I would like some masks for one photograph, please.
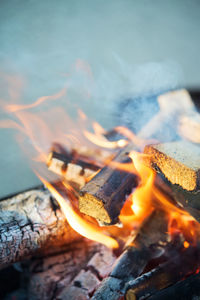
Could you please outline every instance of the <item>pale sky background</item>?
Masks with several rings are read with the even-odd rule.
[[[74,106],[78,106],[108,129],[116,124],[113,114],[113,108],[119,99],[157,92],[181,86],[188,88],[200,88],[200,0],[136,0],[100,0],[71,1],[61,0],[57,1],[49,0],[0,0],[0,99],[12,103],[13,99],[25,103],[32,103],[39,97],[56,93],[65,85],[69,86],[67,101],[61,103],[71,115]],[[39,181],[32,172],[19,147],[15,141],[12,130],[0,130],[0,177],[0,198],[36,185]],[[18,84],[11,87],[13,94],[8,92],[8,81],[9,76],[18,80]],[[1,110],[0,119],[4,119],[5,115]],[[18,99],[15,97],[18,91]],[[79,66],[77,71],[77,61]]]

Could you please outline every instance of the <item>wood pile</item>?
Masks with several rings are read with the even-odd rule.
[[[127,244],[117,250],[111,250],[100,244],[83,238],[70,227],[58,204],[46,188],[37,188],[0,201],[0,266],[2,270],[12,265],[19,273],[20,281],[18,289],[11,291],[7,290],[0,298],[11,299],[41,299],[74,300],[79,299],[108,300],[121,300],[124,296],[126,300],[145,299],[167,299],[174,297],[173,299],[188,299],[188,295],[192,297],[200,296],[199,281],[200,256],[199,233],[195,245],[184,246],[183,237],[179,234],[173,241],[168,235],[168,216],[162,207],[153,210],[140,226],[136,233],[131,232]],[[153,168],[164,176],[157,175],[155,185],[170,198],[173,204],[186,210],[200,222],[200,173],[199,116],[187,91],[181,90],[160,96],[158,100],[161,110],[141,131],[139,136],[144,139],[148,127],[148,138],[152,137],[157,130],[158,120],[162,125],[172,119],[176,124],[176,129],[183,138],[172,142],[146,145],[144,163]],[[102,226],[117,224],[119,215],[127,197],[140,183],[140,176],[118,166],[131,163],[129,152],[138,146],[130,142],[127,146],[115,153],[98,155],[98,159],[90,159],[86,154],[75,151],[65,152],[59,145],[55,145],[49,156],[47,164],[49,170],[59,175],[61,180],[71,186],[73,195],[77,201],[80,212],[96,219]],[[171,105],[167,104],[170,98]]]

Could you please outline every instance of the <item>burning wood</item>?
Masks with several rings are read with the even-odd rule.
[[[45,255],[63,251],[71,243],[80,239],[80,237],[69,225],[64,215],[53,201],[49,192],[45,190],[32,190],[6,200],[0,202],[0,263],[0,268],[3,268],[12,263],[37,255]]]
[[[143,271],[148,262],[155,256],[157,256],[160,250],[161,249],[166,246],[167,241],[167,237],[166,233],[167,229],[167,222],[165,214],[161,211],[157,211],[152,213],[150,217],[148,218],[139,231],[137,235],[132,241],[130,246],[123,252],[116,262],[111,273],[102,283],[92,298],[93,300],[108,299],[108,297],[113,300],[118,299],[124,295],[125,291],[125,284],[130,280],[138,277]],[[157,231],[158,227],[161,230]]]
[[[82,213],[86,214],[95,218],[103,223],[109,224],[113,224],[117,222],[120,212],[125,200],[127,195],[131,193],[132,189],[137,185],[138,181],[137,176],[133,173],[118,169],[108,165],[101,170],[93,179],[86,184],[84,188],[80,191],[79,204],[79,208]],[[127,163],[131,163],[131,159],[127,156],[131,147],[130,144],[118,154],[113,162],[122,164]]]
[[[160,291],[148,298],[150,300],[161,300],[159,299],[166,300],[171,299],[175,300],[179,300],[181,299],[186,300],[191,299],[195,300],[199,299],[200,295],[200,288],[199,290],[200,282],[200,274],[198,273],[199,274],[189,276],[189,277],[184,280],[178,282],[172,286],[170,286],[167,288]]]
[[[181,254],[175,255],[169,260],[149,272],[142,275],[136,279],[127,284],[126,300],[143,299],[157,293],[159,291],[181,280],[190,274],[195,273],[198,268],[199,264],[200,264],[199,249],[193,247],[188,249]],[[195,257],[195,259],[192,258]]]
[[[148,162],[153,168],[158,169],[165,175],[168,180],[174,184],[178,184],[187,190],[191,191],[200,190],[200,147],[191,143],[184,141],[177,141],[179,142],[163,143],[164,144],[150,145],[145,147],[144,151],[146,154],[150,154],[149,158],[145,158],[145,162]]]
[[[63,178],[67,180],[72,186],[79,189],[83,187],[86,183],[86,179],[93,175],[95,172],[99,170],[100,166],[100,164],[95,163],[91,163],[77,157],[76,156],[78,155],[67,153],[63,154],[52,151],[49,155],[47,163],[48,169],[53,172],[59,175]]]

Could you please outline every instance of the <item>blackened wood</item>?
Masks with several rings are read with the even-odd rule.
[[[83,170],[84,173],[84,169],[89,169],[95,171],[96,171],[102,166],[95,162],[89,162],[87,158],[85,157],[80,158],[75,152],[67,153],[64,154],[53,151],[52,151],[49,156],[48,161],[47,163],[49,167],[54,159],[59,161],[63,163],[62,168],[64,172],[67,168],[69,163],[74,164],[81,167]]]
[[[125,284],[129,281],[138,277],[143,271],[148,262],[156,255],[158,255],[159,251],[165,247],[167,240],[167,220],[164,212],[160,211],[154,211],[150,216],[143,225],[138,234],[134,240],[132,240],[133,246],[128,246],[127,248],[116,261],[110,274],[102,283],[92,298],[94,300],[117,300],[124,296],[125,292]]]
[[[118,217],[127,195],[131,193],[132,189],[137,186],[138,182],[138,178],[135,174],[122,170],[112,167],[108,165],[101,170],[93,179],[86,184],[84,188],[80,191],[79,204],[79,208],[82,213],[86,214],[95,218],[104,223],[109,224],[113,224],[118,221]],[[129,158],[128,154],[131,148],[130,145],[121,150],[114,160],[114,162],[121,163],[131,163],[131,159]]]
[[[162,290],[148,298],[150,300],[161,300],[159,299],[166,300],[172,299],[175,300],[188,300],[188,299],[192,300],[196,300],[200,299],[200,274],[195,274],[197,275],[192,275],[187,278],[184,280],[175,284],[174,285]]]
[[[195,272],[199,266],[200,260],[200,255],[197,247],[193,248],[187,248],[184,252],[173,255],[171,259],[157,267],[149,272],[144,274],[131,282],[127,285],[126,300],[142,299],[146,298],[171,285],[172,285],[181,280],[190,274]]]
[[[44,255],[63,251],[67,246],[69,244],[76,240],[80,240],[80,237],[68,224],[65,217],[55,202],[53,201],[49,192],[45,190],[32,190],[0,202],[0,268],[3,268],[10,264],[27,258],[34,255]]]
[[[177,185],[174,185],[165,178],[163,174],[159,173],[158,172],[156,176],[155,183],[156,187],[164,193],[171,201],[174,205],[184,209],[186,211],[191,215],[199,222],[200,222],[200,200],[199,202],[200,196],[200,192],[196,193],[189,191],[184,190],[184,189]]]
[[[68,154],[70,153],[61,154],[54,151],[49,154],[49,156],[47,162],[48,169],[53,172],[59,175],[64,179],[74,188],[78,190],[79,190],[84,186],[87,181],[87,180],[101,167],[96,165],[77,158],[75,154]]]

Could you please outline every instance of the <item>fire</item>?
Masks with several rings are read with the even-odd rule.
[[[156,187],[155,183],[156,173],[151,169],[143,164],[144,155],[138,152],[132,151],[128,154],[132,162],[126,163],[119,163],[111,160],[115,153],[115,149],[120,149],[126,146],[129,142],[136,146],[141,150],[147,142],[138,137],[128,129],[121,126],[116,127],[114,130],[125,137],[116,141],[109,141],[106,136],[106,132],[99,124],[95,122],[91,125],[85,114],[79,110],[79,119],[76,125],[72,120],[64,111],[63,108],[55,107],[47,112],[29,112],[40,105],[44,105],[52,100],[58,100],[66,94],[66,89],[64,89],[52,96],[41,97],[31,104],[27,105],[14,104],[4,105],[4,111],[13,115],[15,120],[4,120],[0,122],[0,128],[13,128],[18,130],[24,136],[29,137],[29,143],[33,146],[34,154],[31,151],[31,158],[36,162],[40,161],[40,163],[47,172],[46,164],[48,159],[48,153],[54,142],[67,149],[78,149],[82,155],[86,155],[84,151],[90,149],[87,158],[89,162],[96,161],[100,162],[102,167],[108,165],[112,168],[115,168],[136,174],[140,177],[140,184],[127,199],[121,212],[119,219],[122,224],[122,228],[105,227],[101,227],[96,224],[91,223],[82,215],[76,211],[70,201],[61,195],[55,187],[40,175],[37,175],[57,200],[70,226],[81,235],[87,238],[104,244],[108,247],[115,248],[119,246],[118,239],[123,236],[126,240],[131,231],[136,230],[142,225],[144,220],[151,214],[153,210],[160,208],[165,211],[168,216],[168,233],[172,237],[177,234],[183,235],[184,239],[183,245],[186,250],[192,244],[196,242],[196,235],[199,230],[199,225],[190,214],[173,204],[169,198]],[[90,181],[99,171],[96,172],[85,179],[86,182]],[[93,128],[93,133],[86,127]],[[27,140],[25,140],[25,150],[27,147]],[[82,65],[78,66],[83,69]]]
[[[114,239],[113,238],[108,236],[101,232],[99,227],[95,226],[94,224],[90,224],[77,214],[68,201],[62,197],[60,193],[49,183],[43,178],[42,177],[38,175],[38,176],[43,183],[49,190],[58,202],[68,222],[73,229],[81,235],[89,239],[103,244],[110,248],[117,248],[118,246],[118,242]]]

